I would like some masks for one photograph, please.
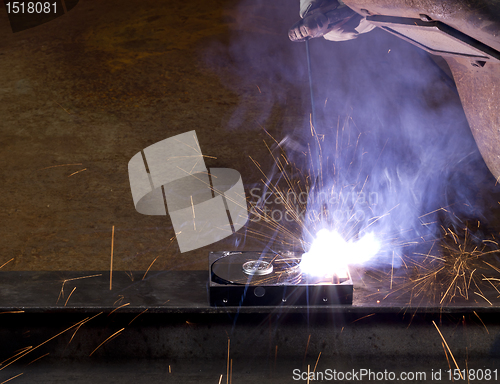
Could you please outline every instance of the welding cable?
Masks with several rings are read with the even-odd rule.
[[[313,86],[312,77],[311,62],[309,44],[309,38],[305,39],[306,52],[307,64],[308,72],[309,86],[311,102],[311,123],[312,125],[316,130],[317,126],[316,127],[315,110],[314,99]]]

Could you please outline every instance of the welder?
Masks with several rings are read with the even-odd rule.
[[[289,31],[290,40],[298,42],[319,37],[334,41],[351,40],[378,27],[423,49],[435,56],[443,56],[452,74],[471,130],[485,163],[496,179],[500,181],[500,1],[495,0],[300,0],[300,19]]]

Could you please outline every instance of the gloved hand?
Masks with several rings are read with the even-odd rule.
[[[289,37],[291,41],[297,42],[304,41],[308,38],[314,38],[322,36],[327,40],[340,41],[355,39],[359,34],[368,32],[376,27],[370,23],[363,17],[353,11],[340,0],[300,0],[300,16],[304,18],[297,22],[289,31]]]

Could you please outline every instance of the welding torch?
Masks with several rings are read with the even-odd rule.
[[[354,24],[359,25],[359,19],[363,18],[348,7],[336,0],[327,0],[322,2],[316,1],[310,2],[307,8],[301,16],[302,18],[290,28],[288,33],[290,41],[297,42],[307,42],[308,39],[320,37],[325,35],[332,31],[337,30],[346,33]]]

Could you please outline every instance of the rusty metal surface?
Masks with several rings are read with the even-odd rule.
[[[500,65],[487,64],[483,67],[471,65],[470,61],[466,59],[454,58],[445,58],[451,68],[464,109],[474,137],[480,151],[488,167],[497,180],[500,176]]]

